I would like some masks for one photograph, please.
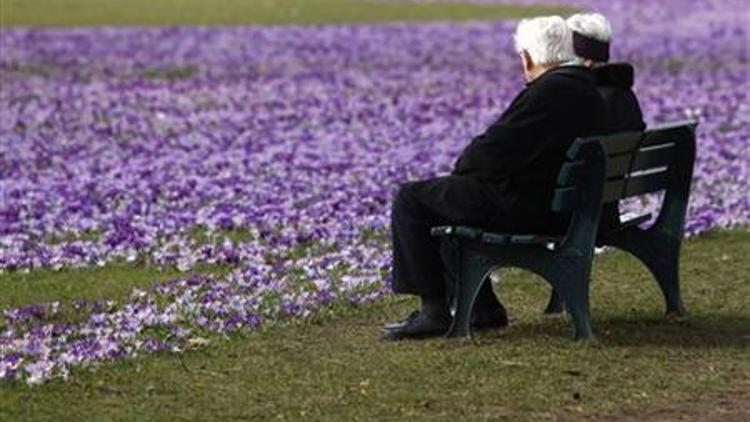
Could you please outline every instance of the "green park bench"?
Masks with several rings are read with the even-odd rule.
[[[589,307],[589,282],[595,246],[611,246],[627,251],[643,262],[655,278],[665,298],[668,316],[684,314],[679,285],[679,257],[695,157],[695,122],[679,122],[660,126],[641,132],[628,132],[575,140],[567,153],[566,159],[559,172],[551,206],[553,212],[573,214],[564,236],[496,233],[477,228],[464,226],[441,226],[432,228],[431,235],[453,241],[458,250],[459,267],[456,288],[456,306],[454,319],[447,336],[464,337],[470,335],[470,316],[480,286],[495,268],[516,267],[528,270],[544,278],[558,292],[572,320],[576,339],[588,339],[592,337]],[[603,204],[617,202],[626,198],[664,190],[663,204],[654,224],[645,229],[639,226],[651,218],[649,214],[626,220],[614,229],[604,233],[597,233]]]

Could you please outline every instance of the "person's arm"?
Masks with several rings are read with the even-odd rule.
[[[552,112],[550,103],[534,93],[527,90],[515,100],[501,118],[492,125],[481,135],[473,139],[463,152],[455,164],[453,173],[460,175],[474,174],[485,180],[495,180],[510,177],[536,159],[544,150],[546,137],[542,134],[552,122],[555,113]]]

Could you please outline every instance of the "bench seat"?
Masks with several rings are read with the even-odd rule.
[[[465,226],[436,226],[431,229],[431,235],[435,237],[460,237],[469,240],[480,241],[487,244],[504,245],[537,245],[551,249],[555,249],[564,240],[564,236],[552,236],[540,234],[521,234],[499,233],[491,232],[480,228]],[[647,213],[626,220],[622,222],[615,228],[603,234],[603,238],[615,233],[617,233],[627,228],[637,226],[650,220],[651,214]],[[604,240],[599,240],[597,244],[603,244]]]

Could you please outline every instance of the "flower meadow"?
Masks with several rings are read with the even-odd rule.
[[[55,377],[67,378],[70,368],[162,350],[179,351],[203,342],[210,333],[242,332],[272,321],[307,317],[330,303],[366,303],[387,294],[390,256],[387,240],[391,197],[400,182],[446,173],[466,142],[494,119],[523,86],[518,60],[511,44],[515,22],[320,26],[39,29],[4,29],[0,66],[0,272],[104,266],[113,262],[176,267],[187,274],[145,291],[134,289],[127,300],[36,304],[4,310],[0,326],[0,378],[36,383]],[[636,91],[649,124],[691,118],[699,121],[698,151],[687,233],[691,236],[713,228],[746,227],[750,220],[750,132],[748,20],[742,0],[659,1],[568,1],[609,15],[614,26],[613,58],[636,66]],[[190,274],[197,265],[230,265],[234,270],[222,277]],[[633,209],[655,210],[658,200],[630,204]],[[82,316],[78,322],[60,322],[59,315],[73,311]]]

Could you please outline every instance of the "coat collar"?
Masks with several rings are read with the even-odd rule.
[[[595,77],[593,73],[589,68],[575,64],[568,65],[564,65],[558,66],[547,71],[533,81],[527,84],[527,86],[531,86],[539,81],[558,76],[569,77],[581,80],[593,84],[595,81]]]
[[[625,63],[613,63],[599,66],[594,68],[594,72],[596,79],[597,85],[602,86],[614,86],[628,89],[633,86],[634,78],[634,70],[631,64]]]

